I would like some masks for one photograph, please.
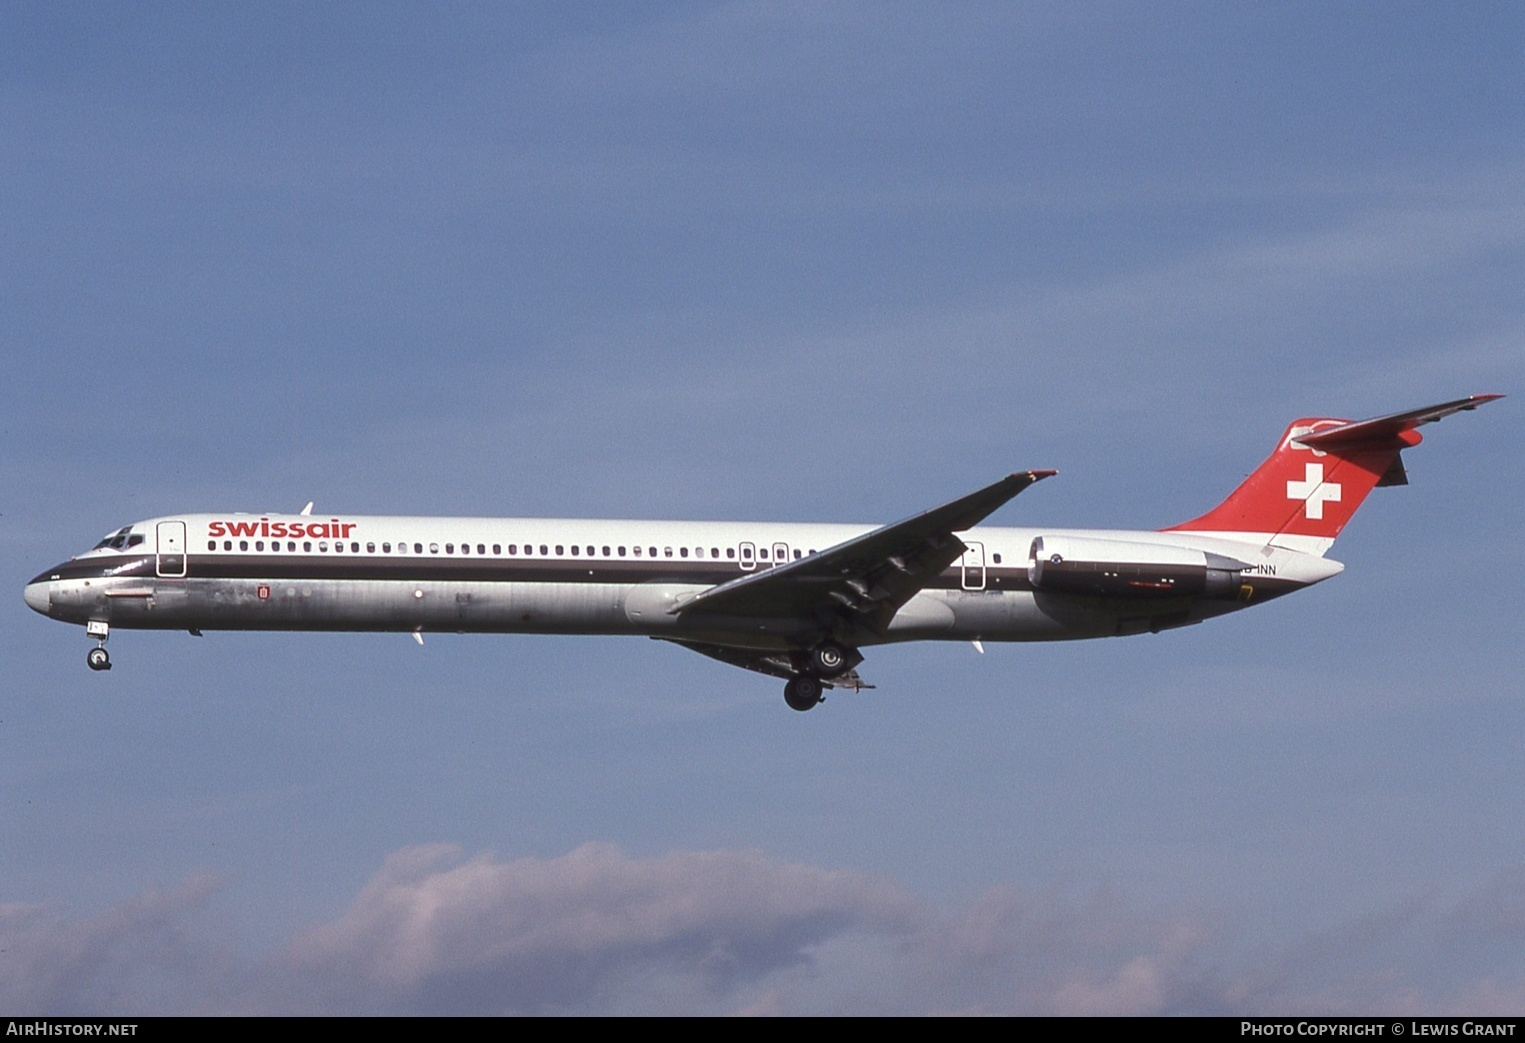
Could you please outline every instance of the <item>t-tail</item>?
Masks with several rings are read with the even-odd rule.
[[[1273,453],[1227,499],[1206,514],[1164,531],[1210,534],[1245,542],[1257,542],[1323,556],[1374,487],[1408,484],[1401,451],[1421,443],[1418,427],[1504,396],[1487,393],[1420,409],[1357,422],[1333,418],[1301,418],[1287,428]]]

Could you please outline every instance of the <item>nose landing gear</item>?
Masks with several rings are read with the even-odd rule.
[[[92,621],[87,624],[87,635],[97,638],[98,645],[87,653],[87,665],[94,671],[105,671],[111,669],[110,657],[105,647],[106,641],[109,636],[109,624],[98,621]]]

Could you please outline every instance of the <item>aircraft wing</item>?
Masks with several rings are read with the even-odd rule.
[[[845,619],[881,632],[903,604],[963,554],[967,546],[953,534],[970,529],[1033,483],[1057,473],[1051,469],[1014,473],[976,492],[786,564],[759,571],[698,593],[668,610],[689,619],[717,616],[805,619],[819,619],[824,626]]]

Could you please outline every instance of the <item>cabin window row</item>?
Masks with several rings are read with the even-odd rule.
[[[718,547],[698,547],[648,546],[618,546],[604,545],[601,549],[603,557],[666,557],[719,559],[722,553]],[[253,540],[222,540],[222,551],[232,551],[236,542],[238,551],[248,552],[251,548],[257,552],[280,552],[283,548],[280,540]],[[308,552],[361,553],[362,543],[334,541],[332,546],[326,541],[301,541],[301,551]],[[537,547],[532,544],[508,544],[508,556],[535,556]],[[570,545],[570,556],[596,557],[599,549],[593,545]],[[444,554],[473,554],[473,544],[444,543]],[[766,546],[756,547],[756,560],[770,560],[770,549]],[[554,556],[565,557],[569,553],[567,544],[554,545]],[[752,546],[742,546],[741,560],[753,560],[754,552]],[[538,555],[544,557],[552,556],[552,545],[539,544]],[[399,542],[395,545],[395,554],[409,554],[409,543]],[[474,553],[479,556],[488,555],[488,544],[474,544]],[[394,554],[394,545],[390,542],[382,542],[379,551],[384,554]],[[491,555],[504,556],[503,544],[491,544]],[[298,541],[285,541],[285,552],[298,551]],[[378,544],[366,541],[364,553],[376,554]],[[424,543],[412,543],[413,554],[425,554]],[[430,542],[427,553],[441,553],[441,544]],[[736,548],[725,548],[725,559],[736,560]],[[218,551],[218,540],[208,540],[208,551]],[[795,548],[793,558],[800,559],[806,552]],[[786,557],[782,551],[777,556],[780,561]]]

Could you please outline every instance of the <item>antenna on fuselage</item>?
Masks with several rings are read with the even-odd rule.
[[[310,515],[313,509],[315,501],[309,501],[303,509],[298,513],[304,517]]]

